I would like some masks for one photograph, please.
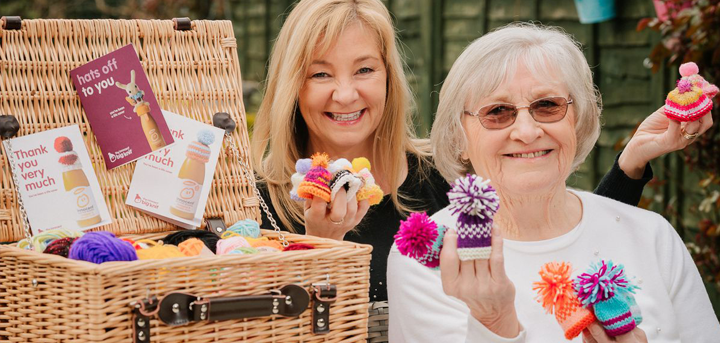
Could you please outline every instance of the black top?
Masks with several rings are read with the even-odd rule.
[[[387,259],[401,220],[407,219],[404,215],[397,211],[388,195],[384,197],[381,203],[371,208],[355,232],[351,232],[346,235],[345,239],[353,242],[372,245],[373,249],[370,267],[370,301],[387,301],[387,290],[386,281]],[[436,169],[429,167],[423,180],[418,167],[418,159],[415,155],[407,154],[408,175],[397,192],[416,200],[407,204],[415,211],[425,211],[429,216],[449,205],[447,196],[450,186]],[[615,164],[602,180],[595,193],[636,206],[639,201],[644,186],[652,177],[652,172],[648,163],[643,179],[635,180],[628,178],[619,167],[616,159]],[[260,182],[258,186],[274,217],[278,218],[276,212],[270,201],[266,186]],[[262,227],[268,229],[272,228],[265,214],[262,213]],[[304,227],[295,225],[296,232],[305,233]],[[278,221],[280,228],[285,230],[282,223]]]

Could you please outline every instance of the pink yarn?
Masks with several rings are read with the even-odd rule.
[[[688,92],[692,90],[692,84],[690,81],[683,79],[682,79],[677,82],[677,87],[680,94],[682,94]]]
[[[679,71],[681,75],[681,76],[686,77],[690,76],[694,74],[698,74],[699,72],[699,68],[696,63],[692,62],[682,64],[679,68]]]
[[[219,240],[217,244],[217,255],[224,255],[229,254],[233,250],[240,247],[251,247],[251,246],[246,239],[240,236],[235,236],[233,237]]]
[[[398,232],[395,236],[395,241],[398,248],[402,255],[417,259],[426,255],[428,251],[432,246],[434,242],[438,237],[437,224],[428,217],[426,213],[422,212],[420,213],[412,213],[405,221],[401,221],[400,227]]]

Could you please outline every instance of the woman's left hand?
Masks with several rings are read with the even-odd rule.
[[[460,261],[457,252],[457,233],[453,230],[449,230],[444,237],[440,260],[441,277],[444,293],[461,300],[469,307],[472,316],[491,331],[502,337],[510,338],[517,337],[521,330],[514,303],[515,297],[515,285],[510,281],[505,272],[503,252],[503,239],[498,229],[494,228],[491,242],[492,250],[489,261],[482,259],[478,260]]]
[[[614,337],[611,337],[607,335],[601,325],[597,322],[593,322],[590,326],[583,331],[583,343],[608,343],[612,342],[631,343],[647,343],[648,341],[645,332],[641,329],[637,327],[628,333]]]
[[[686,139],[682,131],[684,130],[685,134],[698,136],[704,134],[714,123],[710,112],[696,122],[681,123],[670,119],[664,114],[662,106],[643,121],[623,151],[618,161],[620,167],[629,178],[640,179],[643,175],[646,164],[650,161],[667,153],[683,149],[692,143],[695,139]]]

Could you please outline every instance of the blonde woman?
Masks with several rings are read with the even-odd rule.
[[[417,139],[413,131],[411,115],[413,100],[403,69],[403,62],[397,47],[397,40],[389,12],[380,0],[303,0],[298,2],[287,18],[274,45],[270,60],[264,97],[256,118],[252,142],[252,156],[263,194],[282,229],[335,239],[346,239],[373,246],[370,295],[372,301],[386,301],[386,260],[400,221],[405,218],[408,210],[434,213],[448,205],[446,193],[449,187],[446,181],[432,166],[429,156],[429,141]],[[343,190],[329,206],[320,199],[298,203],[290,199],[291,176],[295,171],[295,161],[321,151],[329,153],[331,159],[365,157],[371,162],[373,174],[386,195],[380,204],[370,209],[366,201],[346,200]],[[690,142],[672,133],[673,124],[653,113],[654,121],[639,131],[642,139],[633,139],[628,146],[629,153],[621,157],[622,171],[617,162],[597,191],[636,206],[644,185],[652,176],[650,169],[645,167],[647,161],[664,153],[686,146]],[[262,227],[271,227],[264,213]],[[693,129],[705,132],[706,127]]]

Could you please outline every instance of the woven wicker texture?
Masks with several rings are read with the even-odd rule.
[[[389,325],[389,306],[387,301],[379,301],[377,302],[370,302],[369,307],[368,334],[367,343],[384,343],[389,342],[389,337],[388,333]]]
[[[130,43],[134,45],[161,108],[207,123],[212,123],[212,115],[220,111],[229,113],[238,126],[232,137],[241,152],[241,157],[249,166],[248,149],[249,142],[242,98],[241,76],[232,24],[228,21],[192,21],[193,29],[188,31],[176,31],[171,20],[22,20],[22,30],[0,30],[0,114],[11,114],[17,117],[21,127],[19,136],[78,123],[84,133],[89,154],[112,218],[112,224],[98,228],[117,234],[158,232],[172,230],[172,225],[137,211],[125,205],[124,201],[134,169],[135,162],[108,171],[101,156],[101,151],[87,121],[76,91],[69,75],[70,70]],[[238,164],[227,158],[230,149],[224,149],[218,162],[204,215],[208,217],[221,217],[228,223],[244,218],[259,219],[259,203]],[[11,242],[23,238],[16,195],[3,147],[0,157],[0,241]]]
[[[309,309],[297,318],[280,317],[196,323],[185,326],[170,327],[152,319],[151,342],[365,342],[367,337],[370,246],[291,234],[287,237],[292,242],[312,244],[317,249],[278,253],[182,258],[128,262],[111,262],[100,265],[68,259],[54,255],[22,250],[10,245],[0,245],[0,342],[131,342],[132,324],[129,303],[149,295],[159,296],[176,291],[207,297],[265,294],[288,283],[298,284],[309,289],[311,283],[329,281],[338,287],[338,300],[330,306],[330,333],[326,335],[311,335]],[[159,239],[167,234],[163,233],[128,237],[134,239],[144,238]],[[263,236],[278,237],[273,231],[263,231]]]

